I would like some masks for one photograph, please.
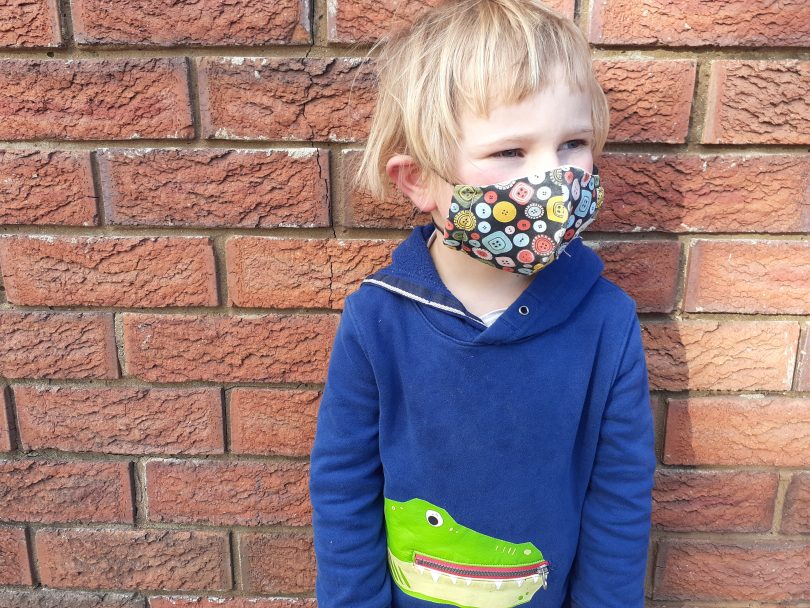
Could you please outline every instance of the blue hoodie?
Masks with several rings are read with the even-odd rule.
[[[427,249],[434,225],[419,226],[393,252],[391,265],[371,276],[347,299],[334,343],[311,456],[310,488],[317,572],[316,591],[319,608],[424,608],[428,606],[642,608],[655,462],[647,372],[635,304],[625,292],[602,276],[603,261],[578,238],[571,242],[561,257],[540,271],[519,298],[488,328],[444,287]]]

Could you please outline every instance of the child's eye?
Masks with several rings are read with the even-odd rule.
[[[492,156],[496,157],[505,158],[513,158],[518,157],[522,150],[516,149],[509,149],[496,152]]]
[[[569,144],[574,144],[574,145],[570,147],[582,147],[587,146],[587,142],[586,141],[581,139],[576,139],[578,140],[569,140],[564,144],[562,145],[567,146]]]

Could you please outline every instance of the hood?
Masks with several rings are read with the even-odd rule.
[[[415,228],[409,237],[393,251],[391,264],[365,279],[363,285],[384,289],[424,305],[429,321],[456,339],[481,344],[505,343],[523,340],[542,333],[565,322],[588,294],[601,275],[604,265],[600,257],[588,248],[579,237],[571,241],[558,259],[537,272],[532,282],[509,308],[489,328],[449,291],[440,278],[429,252],[428,241],[436,227],[430,223]]]

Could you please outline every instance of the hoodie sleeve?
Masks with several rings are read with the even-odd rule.
[[[378,447],[379,407],[378,392],[371,366],[362,348],[352,315],[349,297],[346,302],[332,350],[327,379],[318,414],[316,433],[312,450],[309,488],[313,511],[312,520],[317,568],[316,593],[319,608],[388,608],[391,603],[391,585],[387,565],[387,548],[384,524],[383,473]]]
[[[579,542],[573,570],[570,592],[573,608],[642,608],[644,604],[644,587],[652,502],[651,497],[655,467],[654,434],[649,398],[648,377],[639,324],[634,308],[625,346],[605,408],[590,482],[584,501]]]

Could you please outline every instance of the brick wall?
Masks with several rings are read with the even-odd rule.
[[[0,607],[155,608],[182,606],[286,608],[313,607],[314,570],[307,485],[308,458],[328,357],[344,297],[368,274],[385,263],[391,250],[421,218],[400,198],[379,206],[346,187],[348,171],[363,143],[375,90],[364,55],[386,26],[405,23],[434,0],[403,2],[394,15],[395,0],[167,0],[0,0],[0,380]],[[647,352],[659,456],[648,586],[651,607],[806,605],[810,600],[810,155],[810,4],[805,0],[559,0],[552,5],[573,17],[588,35],[612,110],[609,142],[600,169],[606,184],[606,206],[586,237],[606,262],[606,274],[637,299]]]

